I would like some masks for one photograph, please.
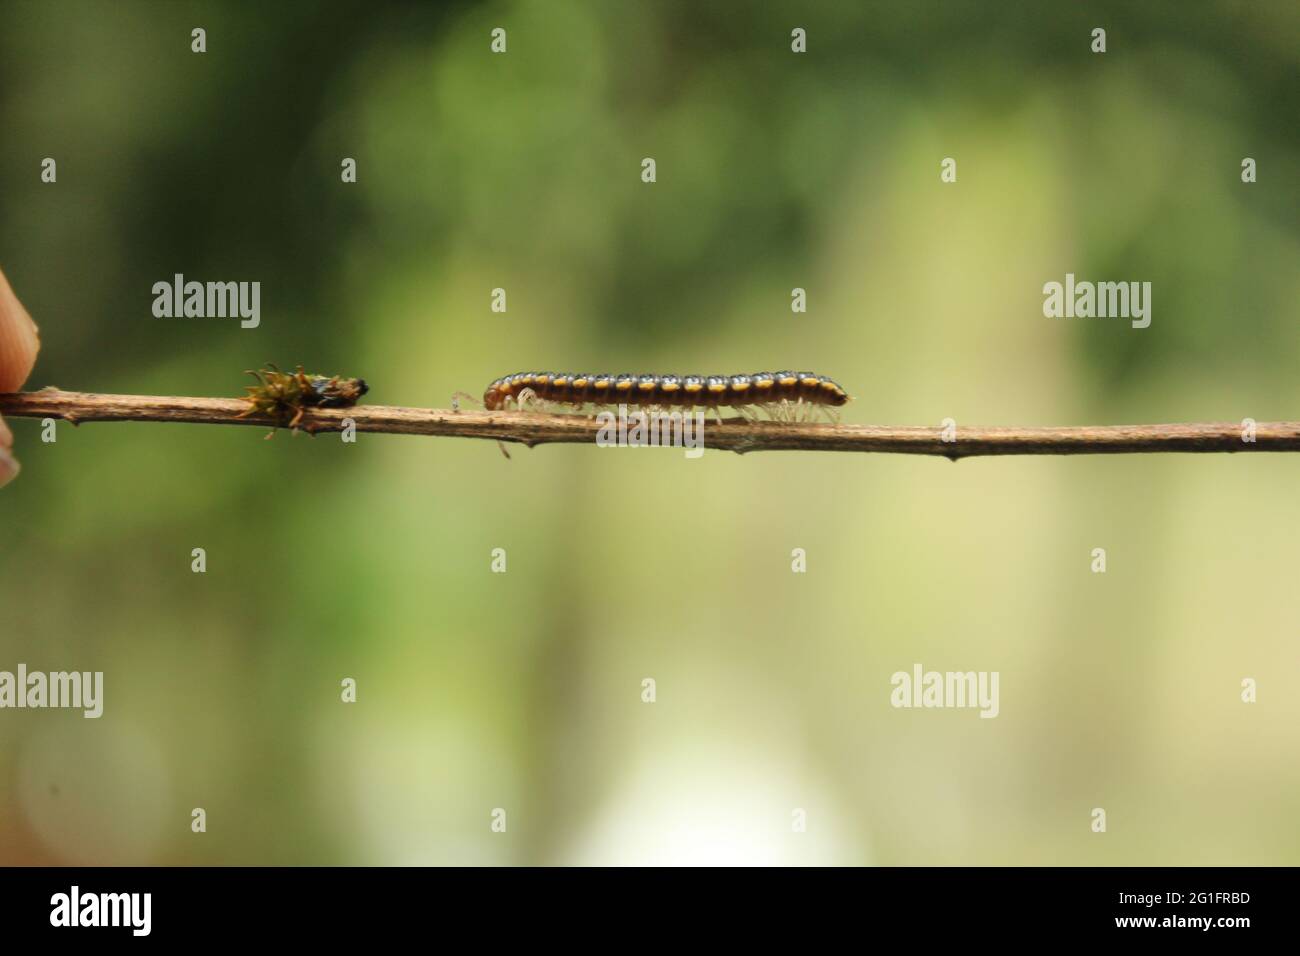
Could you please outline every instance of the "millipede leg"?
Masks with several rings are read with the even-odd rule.
[[[551,401],[534,394],[529,401],[529,408],[540,413],[553,414],[555,406]]]

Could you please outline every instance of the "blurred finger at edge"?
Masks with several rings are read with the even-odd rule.
[[[19,469],[19,465],[9,452],[12,442],[12,436],[4,422],[0,418],[0,486],[4,485],[17,475]]]
[[[15,295],[4,274],[0,271],[0,392],[16,391],[20,388],[30,372],[39,349],[39,337],[37,327]]]

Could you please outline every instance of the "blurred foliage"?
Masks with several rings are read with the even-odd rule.
[[[509,863],[681,861],[880,863],[1300,863],[1293,809],[1300,796],[1295,463],[1284,456],[947,461],[787,454],[735,456],[549,447],[503,459],[491,443],[363,435],[357,444],[198,426],[89,425],[42,445],[37,421],[12,421],[25,474],[0,494],[0,668],[104,669],[107,713],[0,712],[0,861],[8,863]],[[835,376],[857,397],[847,421],[1022,424],[1297,418],[1300,7],[1294,3],[584,3],[6,3],[0,6],[0,264],[42,329],[44,347],[31,385],[139,393],[239,394],[242,370],[269,362],[366,377],[376,403],[445,406],[451,393],[524,368],[705,372],[799,365]],[[928,668],[1000,670],[1002,716],[892,710],[888,676],[919,661]],[[174,275],[262,282],[262,324],[153,319],[151,286]],[[1041,287],[1064,276],[1153,282],[1153,324],[1043,318]],[[1089,833],[1091,807],[1109,809],[1111,833]],[[1238,702],[1244,676],[1260,680],[1260,704]],[[1091,548],[1109,551],[1109,573],[1089,574]],[[808,288],[809,313],[790,314],[792,287]],[[358,679],[358,704],[338,702],[343,676]],[[939,184],[943,156],[958,158],[958,183]],[[808,549],[808,574],[789,573],[791,548]],[[508,29],[508,54],[487,51],[494,26]],[[508,834],[489,832],[492,807],[509,810]],[[1241,157],[1259,161],[1259,183],[1240,183]],[[809,53],[790,53],[791,27],[808,30]],[[190,573],[190,548],[207,548],[208,573]],[[792,807],[808,809],[809,832],[790,834]],[[508,550],[509,572],[488,573],[493,547]],[[1108,29],[1108,53],[1089,52],[1092,27]],[[343,156],[357,158],[358,183],[339,182]],[[208,834],[188,830],[194,806],[208,810]],[[58,184],[39,182],[45,156],[58,159]],[[487,308],[496,286],[510,295],[505,317]],[[190,52],[192,27],[207,29],[208,53]],[[657,159],[658,182],[639,181],[643,156]],[[657,679],[658,702],[640,702],[642,678]]]

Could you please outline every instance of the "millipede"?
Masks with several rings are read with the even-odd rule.
[[[851,396],[833,379],[808,372],[786,372],[728,375],[693,375],[577,374],[542,372],[520,373],[495,380],[484,391],[483,406],[490,411],[514,407],[524,410],[534,405],[549,406],[623,405],[653,408],[702,408],[717,410],[731,407],[748,418],[759,409],[780,420],[795,420],[824,409],[833,420],[836,414],[830,410],[846,405]]]

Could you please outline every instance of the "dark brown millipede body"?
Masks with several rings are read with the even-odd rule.
[[[619,404],[649,406],[705,407],[709,408],[778,405],[783,402],[836,407],[844,405],[850,398],[844,389],[830,378],[806,372],[764,372],[729,376],[621,375],[530,372],[512,375],[493,381],[484,392],[484,406],[490,410],[502,409],[510,399],[518,403],[522,392],[529,391],[541,402],[580,405]]]

